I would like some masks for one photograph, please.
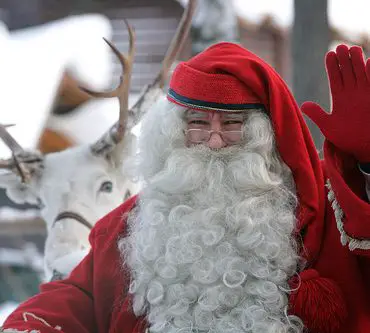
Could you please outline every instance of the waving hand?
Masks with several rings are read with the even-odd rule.
[[[358,46],[354,46],[349,49],[344,45],[339,45],[336,50],[328,53],[326,57],[326,67],[330,86],[332,102],[332,113],[325,112],[320,106],[312,102],[305,102],[302,106],[302,111],[313,120],[323,133],[327,140],[342,150],[354,156],[358,161],[365,162],[370,162],[370,61],[368,60],[365,65],[362,49]]]

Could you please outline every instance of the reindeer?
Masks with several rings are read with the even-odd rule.
[[[141,96],[132,108],[128,107],[129,88],[135,49],[135,40],[134,31],[126,21],[130,39],[128,56],[121,54],[112,43],[104,39],[118,58],[123,69],[124,73],[119,86],[111,92],[96,92],[86,89],[82,89],[93,97],[106,98],[119,97],[119,119],[96,143],[70,148],[61,152],[43,155],[37,151],[25,151],[10,134],[5,125],[0,125],[0,137],[12,152],[12,158],[0,161],[0,168],[9,171],[0,175],[0,186],[6,189],[7,196],[16,203],[25,203],[38,204],[47,227],[47,236],[45,246],[44,271],[46,280],[64,277],[82,260],[89,250],[88,235],[97,220],[123,202],[126,190],[132,186],[125,175],[122,165],[124,159],[130,150],[130,131],[139,121],[146,110],[163,92],[163,88],[171,67],[188,33],[196,4],[196,0],[190,0],[163,61],[161,70],[153,82],[144,89]]]

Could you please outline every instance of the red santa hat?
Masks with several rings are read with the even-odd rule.
[[[299,206],[297,212],[297,239],[304,239],[302,254],[307,260],[309,267],[319,254],[323,234],[325,202],[324,179],[319,158],[311,136],[295,100],[286,84],[273,68],[251,52],[237,44],[224,42],[212,46],[188,61],[178,65],[173,74],[167,96],[171,102],[190,108],[208,111],[237,112],[247,112],[252,108],[263,107],[268,113],[273,125],[277,148],[282,159],[291,170],[295,181]],[[345,317],[345,304],[339,288],[334,281],[319,276],[315,270],[309,269],[300,274],[300,286],[297,291],[291,294],[290,301],[291,312],[299,316],[304,322],[306,326],[314,331],[331,332],[337,327],[340,318]]]
[[[208,111],[239,112],[247,112],[250,108],[263,107],[267,110],[273,125],[278,150],[283,160],[289,167],[294,177],[299,204],[297,215],[298,221],[297,232],[304,233],[305,243],[303,256],[309,261],[315,260],[320,248],[325,204],[324,181],[319,158],[310,134],[298,106],[286,84],[273,68],[254,54],[237,44],[222,42],[212,46],[188,61],[179,64],[174,71],[167,96],[170,101],[186,107]]]

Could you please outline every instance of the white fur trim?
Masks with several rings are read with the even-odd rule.
[[[40,331],[38,330],[20,330],[12,328],[6,328],[0,327],[0,333],[40,333]],[[28,322],[28,317],[30,316],[44,324],[45,326],[53,328],[47,321],[42,318],[39,317],[32,313],[28,312],[23,312],[22,316],[24,321],[24,322]],[[59,326],[55,326],[54,329],[60,331],[61,329],[61,327]]]
[[[325,186],[329,189],[328,195],[328,199],[332,206],[334,213],[338,230],[339,230],[341,237],[340,236],[341,244],[344,246],[348,244],[348,247],[350,251],[357,249],[367,250],[370,249],[370,240],[364,240],[356,239],[351,237],[345,232],[344,227],[344,214],[336,198],[330,182],[328,179]]]
[[[11,328],[5,328],[7,329],[0,327],[0,333],[40,333],[40,331],[36,330],[30,330],[32,331],[27,330],[23,330],[23,331]]]
[[[23,319],[26,323],[28,320],[28,316],[32,317],[37,320],[44,324],[45,326],[52,327],[46,320],[30,312],[23,312],[22,317],[23,315]],[[59,330],[61,330],[61,326],[57,325],[59,326],[55,326],[54,329]]]

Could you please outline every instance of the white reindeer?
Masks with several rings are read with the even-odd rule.
[[[160,96],[171,65],[175,59],[189,31],[192,16],[197,2],[192,0],[184,11],[180,24],[163,61],[161,70],[153,83],[145,88],[141,96],[133,107],[129,109],[128,102],[129,86],[134,54],[134,32],[128,24],[130,43],[128,56],[122,55],[110,42],[106,41],[118,58],[124,69],[124,75],[118,88],[111,92],[98,93],[87,89],[83,89],[94,97],[118,97],[120,106],[119,120],[94,144],[70,148],[62,152],[43,155],[35,151],[25,151],[9,133],[4,125],[0,125],[0,137],[12,152],[12,158],[0,161],[0,168],[12,171],[0,176],[0,186],[6,189],[7,196],[16,203],[40,203],[41,207],[41,214],[46,222],[48,233],[45,246],[45,271],[46,279],[64,277],[80,262],[89,250],[88,235],[96,221],[121,203],[127,195],[126,191],[131,185],[126,178],[122,166],[123,158],[129,153],[130,141],[129,136],[125,135],[139,120],[147,108]]]

